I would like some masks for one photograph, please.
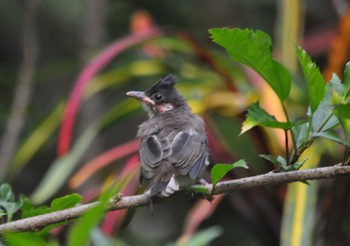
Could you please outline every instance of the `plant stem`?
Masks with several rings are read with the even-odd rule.
[[[289,116],[287,112],[287,110],[284,104],[283,103],[282,101],[281,104],[286,118],[287,122],[290,122]],[[293,146],[296,151],[297,147],[296,149],[296,143],[294,134],[292,130],[290,128],[292,140]],[[288,149],[287,147],[286,149]]]
[[[285,143],[286,157],[287,165],[291,164],[290,163],[289,156],[289,143],[288,130],[284,130],[285,136]]]
[[[321,132],[323,128],[334,114],[332,113],[331,112],[327,118],[326,117],[324,121],[317,130],[316,132]]]

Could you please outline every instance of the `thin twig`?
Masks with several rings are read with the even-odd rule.
[[[303,181],[321,179],[332,178],[347,174],[350,174],[350,166],[344,166],[339,164],[334,166],[303,170],[276,173],[272,172],[266,174],[249,177],[233,180],[218,183],[212,193],[213,195],[232,192],[238,190],[249,189],[269,185],[274,185],[298,181]],[[6,231],[36,231],[48,225],[58,223],[58,222],[71,220],[80,216],[86,212],[89,209],[97,205],[99,202],[95,202],[72,208],[32,217],[15,221],[0,225],[0,234]],[[146,206],[150,204],[150,196],[145,194],[132,196],[124,197],[111,202],[108,208],[109,211]],[[169,198],[159,198],[155,199],[155,202],[166,202],[175,199],[180,198],[184,199],[201,198],[207,199],[212,190],[213,185],[208,184],[200,187],[208,189],[208,194],[181,191]]]

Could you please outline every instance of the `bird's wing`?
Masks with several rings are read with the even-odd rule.
[[[157,172],[163,160],[167,159],[166,163],[172,163],[172,165],[181,175],[189,175],[192,179],[196,179],[200,173],[207,160],[208,153],[207,152],[207,142],[205,134],[200,134],[192,129],[179,131],[175,130],[171,131],[164,135],[155,134],[145,139],[141,140],[140,151],[140,160],[141,166],[140,181],[141,185],[145,179],[148,180],[153,178]],[[170,178],[172,174],[167,173],[166,176]],[[163,167],[162,170],[170,170]]]
[[[192,179],[196,179],[200,173],[202,169],[203,165],[206,165],[208,153],[207,150],[207,142],[205,134],[200,134],[192,129],[188,131],[182,131],[178,132],[171,143],[172,153],[170,157],[171,161],[175,167],[178,172],[183,175],[189,174]]]
[[[163,158],[168,157],[171,151],[169,142],[167,138],[161,138],[156,134],[141,140],[139,153],[140,155],[140,162],[141,166],[140,181],[141,185],[145,179],[149,179],[153,178]]]

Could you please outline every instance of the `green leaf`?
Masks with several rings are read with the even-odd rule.
[[[44,205],[36,207],[34,207],[28,198],[22,195],[23,205],[21,209],[21,218],[25,218],[32,217],[38,215],[45,214],[51,212],[51,210],[49,206]]]
[[[341,86],[339,79],[336,78],[338,77],[333,77],[331,81],[327,84],[325,90],[324,97],[322,100],[314,113],[309,112],[308,115],[312,120],[311,134],[314,133],[327,131],[332,128],[339,124],[339,121],[335,115],[334,117],[333,110],[334,106],[332,100],[333,95],[335,91],[341,93]]]
[[[98,133],[99,129],[98,121],[91,124],[84,132],[79,138],[76,143],[68,154],[55,160],[41,181],[36,189],[31,196],[31,199],[34,204],[38,204],[42,203],[50,198],[64,185],[70,174],[71,174],[78,163],[78,161],[82,156],[85,152]]]
[[[247,163],[243,160],[240,160],[236,162],[230,165],[231,164],[215,164],[211,171],[211,177],[214,187],[228,172],[237,167],[242,167],[248,169]]]
[[[230,171],[234,168],[232,165],[226,164],[216,164],[211,170],[211,178],[214,185],[215,185]]]
[[[6,215],[5,211],[2,209],[0,209],[0,218]]]
[[[45,205],[36,207],[32,205],[32,204],[28,198],[22,195],[23,205],[21,209],[22,213],[21,217],[26,218],[48,213],[73,207],[82,201],[82,197],[78,194],[75,193],[54,199],[51,203],[50,207]]]
[[[6,183],[5,183],[0,186],[0,207],[3,209],[7,216],[7,222],[9,222],[12,220],[13,214],[17,212],[23,205],[23,201],[20,197],[16,202],[15,196],[10,185]]]
[[[338,118],[343,119],[350,119],[350,104],[346,104],[344,105],[338,105],[334,108],[334,112],[335,112]]]
[[[248,111],[246,119],[243,123],[242,125],[241,134],[245,133],[247,131],[256,126],[263,126],[273,128],[278,128],[282,129],[287,130],[293,127],[293,123],[289,122],[280,122],[276,120],[274,116],[268,114],[265,110],[260,107],[258,102],[253,104],[248,108]]]
[[[339,94],[340,97],[345,98],[346,90],[344,85],[340,79],[335,73],[332,77],[331,80],[326,84],[331,86],[331,90],[337,94]]]
[[[344,95],[346,99],[350,94],[350,62],[348,62],[345,67],[345,69],[343,79],[343,83],[345,92]]]
[[[302,48],[298,47],[297,48],[297,54],[305,79],[307,85],[309,101],[312,113],[315,112],[315,111],[320,103],[324,96],[325,90],[325,86],[326,84],[320,71],[316,65]]]
[[[292,130],[294,136],[296,148],[298,149],[304,145],[308,141],[309,127],[309,122],[304,122],[300,123],[296,123]]]
[[[334,109],[333,111],[334,113],[338,118],[344,130],[346,137],[346,143],[349,144],[350,142],[350,104],[347,104],[343,105],[337,105]]]
[[[215,142],[220,145],[227,149],[232,155],[237,156],[237,159],[244,159],[249,163],[253,163],[257,164],[250,167],[252,173],[263,173],[268,171],[266,165],[263,165],[263,161],[258,156],[259,152],[255,143],[256,140],[254,138],[251,134],[247,134],[239,136],[239,141],[238,136],[240,132],[242,124],[241,120],[236,117],[226,117],[217,113],[212,113],[208,121],[208,125],[215,135]]]
[[[209,31],[214,42],[224,47],[233,61],[240,62],[250,67],[263,77],[275,92],[281,101],[283,101],[288,97],[291,86],[291,78],[288,70],[272,58],[271,38],[266,33],[259,31],[244,30],[236,28],[232,29],[224,28],[215,28],[209,30]]]
[[[56,211],[65,209],[73,207],[82,201],[82,196],[76,193],[75,193],[54,199],[51,203],[51,207],[52,211]]]
[[[276,167],[278,171],[288,171],[297,170],[301,168],[308,158],[306,158],[302,160],[292,164],[288,164],[286,160],[286,159],[281,156],[265,155],[263,154],[259,156],[269,161]]]
[[[312,133],[312,137],[318,137],[327,139],[335,142],[341,144],[350,148],[350,144],[345,141],[338,136],[332,132],[326,131],[328,132],[321,132],[313,134]]]
[[[277,156],[269,155],[262,154],[260,155],[259,156],[266,160],[270,162],[279,170],[281,169],[284,170],[284,168],[287,164],[286,160],[283,157],[279,156],[275,157]]]
[[[64,104],[60,103],[47,118],[43,123],[42,122],[21,145],[15,155],[12,163],[9,167],[9,175],[12,177],[23,169],[30,159],[38,152],[53,133],[59,125],[61,121],[60,122],[64,109]]]
[[[24,202],[24,204],[21,210],[22,210],[22,218],[26,218],[43,214],[51,213],[52,212],[69,208],[73,207],[77,204],[81,202],[82,198],[79,194],[74,193],[69,195],[68,195],[54,199],[51,203],[51,207],[45,206],[34,207],[31,203],[29,199],[23,196],[22,198]],[[40,236],[44,237],[48,236],[51,230],[56,227],[62,225],[66,224],[69,222],[67,221],[57,223],[46,226],[36,233]]]
[[[91,235],[91,245],[98,246],[127,246],[130,244],[127,244],[119,238],[114,236],[109,236],[107,235],[98,228],[96,228],[92,230]]]
[[[20,233],[8,232],[4,234],[6,245],[11,246],[23,246],[27,245],[44,246],[59,246],[58,242],[53,241],[49,242],[47,242],[37,234],[36,233],[22,232]]]
[[[216,226],[203,230],[202,230],[193,235],[189,240],[182,244],[180,245],[185,246],[201,246],[210,245],[210,242],[222,234],[222,230],[220,227]],[[168,246],[174,246],[179,244],[172,243],[167,245]]]
[[[102,219],[104,215],[106,206],[106,202],[101,202],[101,203],[92,208],[78,219],[72,227],[68,235],[68,241],[67,245],[70,246],[82,245],[86,245],[90,237],[90,234],[93,229]]]
[[[305,163],[308,159],[308,157],[305,158],[301,160],[296,162],[289,166],[287,166],[291,168],[287,169],[287,171],[294,170],[299,170]]]

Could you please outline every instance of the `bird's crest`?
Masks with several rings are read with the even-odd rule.
[[[177,77],[174,75],[170,74],[165,77],[164,77],[159,80],[150,88],[146,91],[149,91],[149,94],[154,94],[152,93],[157,92],[164,89],[169,89],[173,88],[173,87],[177,82]]]

